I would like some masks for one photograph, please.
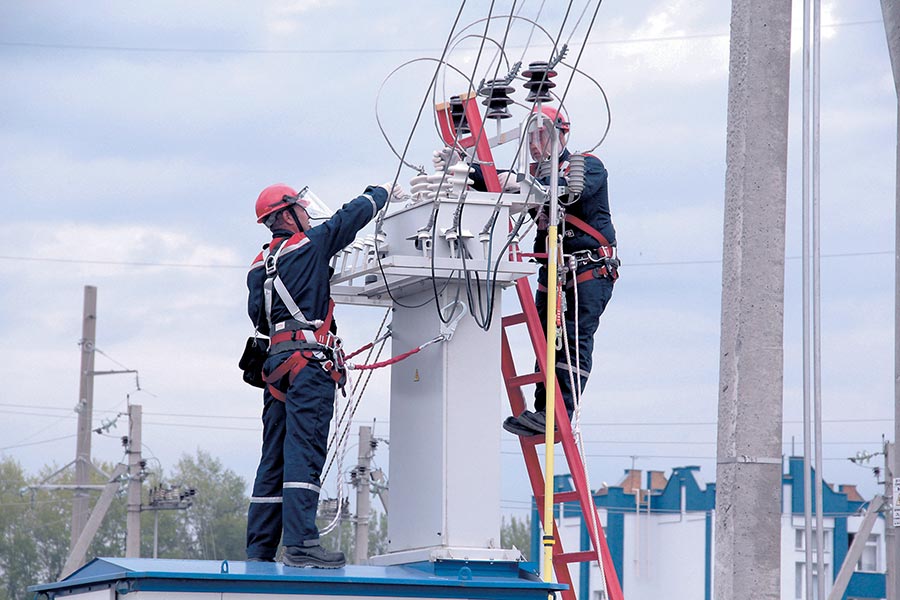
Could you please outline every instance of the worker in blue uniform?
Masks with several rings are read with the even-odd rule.
[[[560,202],[565,214],[560,226],[563,236],[560,252],[574,262],[574,269],[565,268],[564,275],[565,328],[570,354],[572,374],[563,350],[557,350],[556,378],[559,383],[568,415],[572,417],[575,406],[575,394],[571,384],[573,379],[580,395],[591,373],[594,338],[600,319],[611,297],[619,266],[616,250],[616,234],[611,218],[607,186],[608,173],[601,160],[587,153],[584,157],[584,187],[580,194],[561,198]],[[559,135],[560,185],[565,185],[571,155],[566,146],[570,125],[561,112],[551,107],[543,107],[536,115],[536,124],[529,136],[529,148],[533,161],[533,175],[541,172],[540,165],[551,157],[551,136]],[[534,411],[526,410],[521,414],[507,418],[503,424],[504,429],[520,436],[544,435],[546,426],[546,391],[542,383],[537,383],[534,397]],[[538,275],[538,288],[535,299],[542,326],[546,327],[547,303],[547,276],[546,259],[542,259]],[[538,224],[533,252],[546,255],[548,218],[547,205],[532,214]],[[538,179],[543,185],[549,184],[549,175]],[[577,303],[574,289],[577,284]]]
[[[248,515],[247,556],[250,561],[274,561],[280,540],[285,544],[282,559],[286,566],[339,568],[345,565],[344,553],[328,551],[321,546],[315,521],[336,388],[343,376],[336,352],[333,302],[330,297],[331,258],[354,240],[355,236],[388,202],[390,184],[370,188],[329,217],[329,212],[307,188],[299,193],[283,183],[264,188],[256,203],[257,219],[272,231],[272,239],[254,261],[247,277],[249,315],[259,333],[270,336],[270,348],[262,370],[266,385],[264,393],[262,454],[254,483]],[[310,220],[326,219],[313,227]],[[397,196],[402,192],[397,185],[393,190]]]

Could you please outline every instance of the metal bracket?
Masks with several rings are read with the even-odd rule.
[[[781,457],[776,458],[770,457],[758,457],[746,455],[739,455],[726,458],[717,462],[717,464],[723,465],[728,464],[774,464],[781,465],[783,462]]]

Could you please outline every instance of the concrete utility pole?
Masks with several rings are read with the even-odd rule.
[[[726,175],[717,467],[715,598],[722,600],[780,600],[781,474],[785,217],[790,58],[791,2],[787,0],[732,0]]]
[[[355,479],[357,491],[356,504],[357,508],[355,538],[355,564],[365,564],[368,560],[369,522],[370,514],[370,466],[374,448],[372,437],[372,428],[368,426],[360,426],[359,434],[358,464],[355,471]]]
[[[141,541],[141,497],[143,470],[141,451],[142,406],[138,405],[130,405],[128,410],[129,418],[129,436],[126,451],[128,458],[127,515],[126,532],[126,557],[139,557]]]
[[[883,475],[885,506],[887,508],[885,522],[885,543],[886,553],[885,560],[886,570],[885,574],[886,578],[886,600],[896,600],[898,596],[896,592],[897,579],[895,566],[897,558],[897,529],[894,525],[892,516],[896,513],[896,494],[892,493],[896,487],[894,483],[894,452],[896,447],[895,443],[885,442],[883,447],[884,463]]]
[[[900,457],[896,454],[900,439],[900,4],[894,0],[881,0],[882,11],[896,92],[898,99],[898,113],[897,124],[898,130],[897,161],[895,185],[895,307],[895,426],[893,464],[900,465]],[[892,519],[888,518],[886,522],[887,566],[887,600],[900,600],[900,549],[898,549],[898,537],[893,526]],[[896,506],[898,500],[894,497],[890,505]]]
[[[83,486],[89,484],[89,474],[92,470],[91,453],[91,429],[92,421],[94,354],[96,336],[97,288],[93,286],[84,286],[83,322],[81,342],[81,362],[78,410],[77,437],[75,467],[75,486]],[[76,489],[73,496],[70,546],[70,550],[74,549],[88,519],[90,509],[87,489]]]
[[[79,538],[73,547],[60,574],[61,579],[67,577],[83,564],[87,550],[102,522],[120,487],[120,478],[126,473],[127,467],[119,463],[110,477],[91,513],[89,518]]]

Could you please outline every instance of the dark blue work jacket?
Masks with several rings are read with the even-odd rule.
[[[347,203],[328,220],[304,233],[295,234],[286,230],[273,231],[273,242],[280,238],[288,238],[277,262],[277,271],[294,301],[308,321],[324,320],[327,316],[330,297],[331,259],[334,255],[353,241],[358,232],[370,222],[387,201],[387,193],[382,187],[369,187],[364,194]],[[247,276],[248,296],[248,314],[259,332],[264,335],[269,335],[269,324],[265,316],[263,287],[266,279],[266,271],[262,251],[254,261]],[[293,317],[276,292],[272,292],[272,323],[283,322]]]
[[[616,233],[611,218],[607,187],[608,173],[601,160],[591,154],[585,154],[585,165],[584,190],[574,203],[565,205],[566,214],[579,218],[601,233],[611,245],[616,245]],[[565,237],[563,241],[564,252],[569,253],[576,251],[594,249],[599,244],[592,236],[572,225],[567,223]],[[538,228],[533,251],[541,253],[545,252],[547,230]],[[570,154],[568,150],[564,150],[560,157],[560,163],[568,161]],[[566,177],[559,177],[559,185],[567,185]],[[540,180],[543,185],[549,184],[549,176]],[[563,197],[560,202],[567,202]]]

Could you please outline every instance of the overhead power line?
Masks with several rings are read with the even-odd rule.
[[[17,444],[4,447],[0,447],[0,451],[5,451],[11,449],[43,444],[71,438],[76,437],[77,434],[68,434],[70,435],[61,436],[53,438],[32,442]]]
[[[36,49],[134,53],[175,54],[226,55],[354,55],[405,53],[422,54],[440,52],[441,48],[304,48],[296,49],[238,48],[161,47],[86,44],[47,43],[27,41],[8,40],[0,42],[0,46]],[[614,45],[624,45],[723,38],[729,38],[728,32],[701,33],[664,36],[655,36],[587,41],[586,45],[591,46]],[[881,20],[865,20],[859,21],[834,23],[821,26],[826,29],[883,24]],[[525,46],[507,45],[508,49],[517,49]],[[531,47],[543,47],[543,44],[535,44]],[[460,49],[476,50],[468,47]]]
[[[203,269],[234,269],[247,270],[249,265],[242,265],[156,262],[148,261],[120,261],[51,257],[20,256],[14,255],[0,255],[0,260],[57,263],[102,265],[107,266],[128,266],[151,267]],[[700,259],[696,260],[672,261],[627,262],[627,268],[644,267],[654,267],[717,264],[721,264],[722,259]],[[887,255],[894,256],[895,250],[878,251],[845,252],[839,253],[822,253],[821,258],[842,258]],[[800,260],[801,256],[787,256],[786,261]]]

